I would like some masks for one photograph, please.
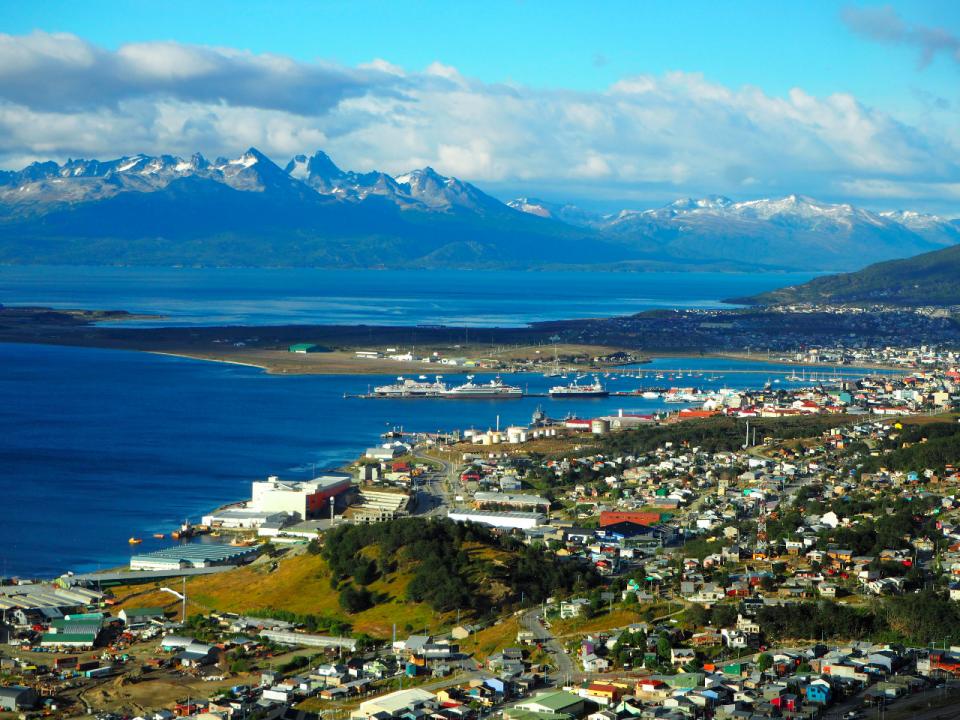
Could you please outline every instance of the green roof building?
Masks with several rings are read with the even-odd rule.
[[[553,692],[542,692],[530,699],[516,705],[516,709],[537,713],[546,713],[554,715],[564,714],[576,717],[582,716],[584,709],[584,700],[580,696],[564,691],[555,691]]]

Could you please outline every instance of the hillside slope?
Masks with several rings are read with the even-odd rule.
[[[955,246],[901,260],[895,260],[871,265],[860,271],[820,277],[802,285],[789,287],[746,298],[733,298],[731,302],[755,304],[822,303],[881,303],[906,306],[946,306],[960,304],[960,246]]]
[[[560,561],[556,556],[525,546],[510,537],[497,537],[484,527],[441,519],[428,521],[419,518],[398,520],[372,525],[344,526],[328,533],[323,542],[312,543],[308,551],[274,561],[262,561],[224,573],[191,578],[187,587],[191,613],[213,610],[307,618],[321,630],[328,626],[349,626],[355,632],[382,638],[389,637],[392,627],[437,630],[452,623],[459,614],[462,620],[491,617],[517,605],[522,597],[533,603],[556,592],[564,593],[576,586],[591,586],[597,578],[590,568]],[[167,594],[138,587],[130,605],[155,604],[175,608]]]

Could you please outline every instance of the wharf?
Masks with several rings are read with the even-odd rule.
[[[463,397],[435,394],[431,395],[424,394],[416,395],[382,395],[374,393],[370,393],[354,394],[344,393],[343,397],[346,399],[374,399],[429,400],[441,399],[454,400],[475,400],[479,399],[486,400],[502,400],[516,399],[519,397],[539,397],[541,398],[550,397],[548,392],[536,393],[524,392],[522,396],[512,395],[504,395],[500,396],[494,395],[486,396],[481,398],[464,396]]]

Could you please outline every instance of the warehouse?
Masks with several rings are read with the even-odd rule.
[[[213,527],[238,530],[247,529],[257,529],[267,524],[284,524],[290,520],[291,516],[283,512],[267,512],[249,509],[230,508],[201,517],[203,524]]]
[[[37,583],[0,586],[0,612],[4,613],[6,618],[19,625],[26,625],[41,621],[62,617],[67,612],[81,610],[99,603],[103,597],[102,593],[82,588],[65,588],[54,584]]]
[[[354,653],[357,648],[357,642],[354,638],[342,637],[335,637],[277,630],[264,630],[260,632],[260,636],[275,643],[294,646],[304,646],[330,648],[342,648]]]
[[[474,503],[477,508],[482,508],[486,506],[499,506],[521,508],[525,510],[535,511],[539,509],[549,510],[550,501],[540,496],[527,494],[517,494],[502,492],[481,492],[474,494]]]
[[[0,711],[6,711],[15,712],[21,710],[33,709],[40,700],[35,690],[21,686],[9,686],[7,687],[0,687]]]
[[[351,718],[355,720],[377,717],[398,717],[406,715],[415,716],[422,714],[424,710],[435,709],[437,705],[437,699],[434,694],[419,688],[397,691],[361,703],[358,709],[351,712]]]
[[[239,547],[228,545],[204,543],[194,543],[164,549],[131,557],[130,570],[163,570],[231,565],[239,565],[252,560],[258,553],[258,547]]]
[[[530,529],[544,524],[546,518],[542,513],[526,512],[490,512],[476,510],[472,511],[464,511],[452,512],[448,514],[449,519],[459,522],[472,522],[504,529]]]

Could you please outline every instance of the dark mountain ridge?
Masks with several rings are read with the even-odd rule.
[[[19,171],[0,171],[0,263],[25,263],[371,267],[679,269],[760,270],[853,269],[868,261],[902,257],[960,242],[960,227],[955,222],[914,213],[876,214],[847,205],[831,205],[800,196],[737,203],[719,196],[681,200],[655,210],[600,216],[573,207],[526,199],[505,204],[469,183],[441,175],[429,167],[394,176],[379,171],[357,172],[340,169],[326,153],[296,156],[282,168],[253,147],[235,159],[138,155],[106,161],[75,159],[63,163],[37,162]]]

